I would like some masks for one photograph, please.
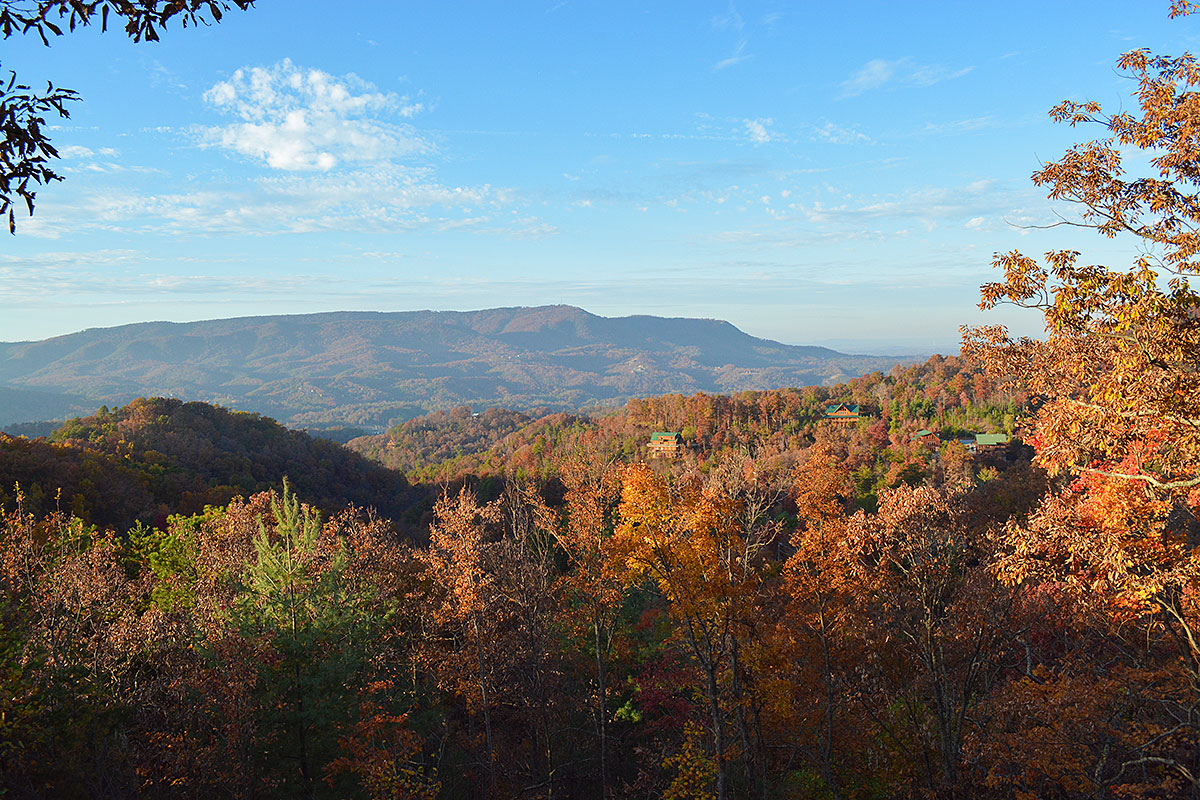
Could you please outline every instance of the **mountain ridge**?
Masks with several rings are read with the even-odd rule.
[[[0,388],[44,399],[61,414],[62,405],[91,412],[99,404],[122,404],[139,396],[172,396],[266,414],[295,427],[341,424],[380,426],[422,413],[464,405],[568,409],[619,402],[630,397],[679,392],[721,392],[833,383],[896,364],[903,358],[849,355],[819,346],[788,345],[749,335],[727,321],[646,315],[606,318],[566,304],[459,311],[347,311],[233,318],[182,323],[161,321],[91,329],[38,341],[0,343]],[[19,419],[0,416],[0,424],[30,421],[25,402]]]

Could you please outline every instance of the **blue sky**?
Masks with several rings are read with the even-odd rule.
[[[1075,247],[1091,262],[1127,264],[1134,245],[1069,230],[1035,230],[1061,214],[1027,178],[1077,140],[1100,134],[1053,125],[1045,112],[1061,99],[1097,99],[1111,109],[1131,107],[1132,83],[1114,70],[1119,53],[1139,46],[1170,54],[1196,49],[1197,19],[1168,20],[1166,2],[1008,3],[559,2],[426,3],[260,0],[257,7],[208,28],[168,30],[160,43],[134,44],[117,31],[84,30],[43,45],[31,37],[3,41],[0,68],[36,85],[49,81],[78,90],[84,98],[53,131],[66,181],[40,190],[37,211],[0,244],[0,341],[18,341],[131,322],[342,310],[464,309],[567,302],[610,317],[638,313],[727,319],[749,333],[793,343],[953,348],[960,323],[1001,322],[1036,335],[1037,319],[1011,310],[982,315],[974,308],[994,251]]]

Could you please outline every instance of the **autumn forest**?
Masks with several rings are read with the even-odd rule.
[[[56,425],[48,436],[0,436],[0,796],[16,798],[808,798],[823,800],[886,798],[1200,798],[1200,295],[1188,281],[1200,271],[1200,62],[1132,50],[1117,65],[1136,88],[1137,109],[1108,115],[1096,102],[1063,102],[1051,115],[1087,139],[1034,173],[1033,183],[1077,213],[1071,224],[1140,244],[1134,264],[1096,267],[1072,251],[998,253],[980,306],[1019,305],[1043,315],[1044,338],[1012,338],[1002,326],[963,328],[961,352],[827,386],[638,397],[604,411],[446,408],[340,444],[285,427],[265,416],[170,398],[145,398]],[[656,432],[678,434],[678,452],[657,458],[647,444]],[[826,419],[837,403],[858,409],[848,426]]]

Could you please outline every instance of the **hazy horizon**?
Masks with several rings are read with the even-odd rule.
[[[926,356],[935,353],[950,355],[958,352],[959,345],[957,341],[896,337],[877,339],[831,338],[807,341],[786,341],[760,337],[787,345],[824,347],[849,354],[900,355]],[[469,309],[451,309],[429,308],[388,311],[372,311],[344,308],[318,312],[308,311],[292,314],[252,314],[224,317],[188,319],[148,319],[111,325],[91,326],[36,339],[0,340],[0,344],[16,344],[39,341],[109,328],[163,323],[184,325],[192,323],[276,316],[302,316],[314,314],[363,313],[397,314],[430,312],[439,313],[468,313],[492,310],[487,308]],[[595,315],[610,319],[643,316],[667,318],[662,315],[635,314],[617,315]],[[674,317],[678,319],[703,319],[728,322],[714,317],[701,318]],[[754,336],[758,335],[734,325],[740,330]],[[589,309],[581,308],[583,312],[592,313]],[[555,304],[573,307],[569,304]]]

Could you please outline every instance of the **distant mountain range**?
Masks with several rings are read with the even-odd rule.
[[[0,425],[92,413],[100,404],[119,405],[139,396],[162,396],[210,402],[270,416],[293,427],[352,425],[377,429],[421,413],[458,406],[571,409],[615,403],[630,397],[676,393],[732,393],[744,390],[837,383],[906,360],[896,357],[849,355],[825,348],[787,345],[750,336],[725,321],[647,316],[605,318],[568,305],[459,312],[348,312],[242,318],[186,323],[153,322],[89,330],[36,342],[0,343]]]

